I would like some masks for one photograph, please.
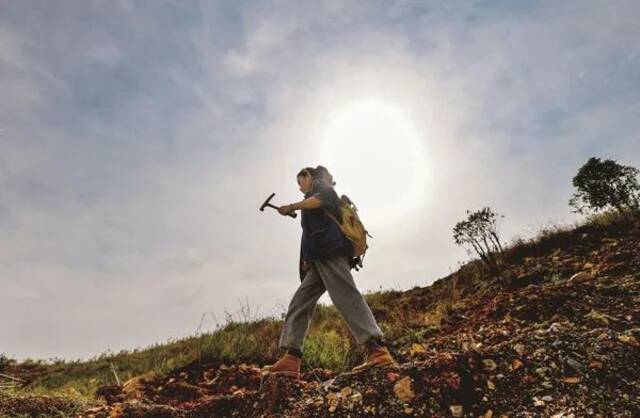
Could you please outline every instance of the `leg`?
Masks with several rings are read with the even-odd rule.
[[[352,277],[347,259],[344,257],[338,256],[323,260],[318,260],[313,262],[334,304],[347,324],[358,344],[364,345],[372,338],[383,338],[383,333],[377,324],[375,319],[366,301],[356,286]]]
[[[304,279],[295,293],[289,305],[280,336],[279,343],[279,348],[293,348],[302,351],[303,343],[309,328],[312,317],[314,311],[318,300],[326,290],[325,285],[318,274],[316,269],[312,266],[308,271]]]

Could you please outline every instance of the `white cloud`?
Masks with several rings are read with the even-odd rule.
[[[378,8],[355,2],[330,2],[320,5],[297,2],[290,4],[221,8],[208,6],[170,5],[141,8],[127,3],[112,10],[98,5],[67,8],[44,19],[41,10],[13,5],[0,25],[0,60],[6,67],[0,75],[0,230],[5,238],[0,244],[0,269],[7,291],[0,296],[0,318],[20,318],[0,323],[5,352],[18,357],[77,357],[147,345],[194,332],[205,312],[204,330],[246,300],[265,314],[285,309],[298,283],[300,222],[257,207],[273,191],[275,205],[301,200],[294,176],[302,166],[319,164],[317,143],[331,112],[350,99],[374,95],[402,109],[424,137],[430,180],[425,207],[391,226],[367,225],[375,233],[362,271],[353,273],[360,290],[425,285],[449,272],[468,255],[452,243],[451,228],[468,210],[488,205],[507,216],[502,227],[506,240],[541,220],[572,219],[566,203],[572,174],[589,155],[603,153],[639,167],[637,111],[640,93],[632,87],[638,71],[638,46],[629,42],[635,27],[633,2],[615,7],[597,3],[574,10],[556,6],[491,11],[465,3],[431,4],[423,10],[408,2]],[[334,172],[340,193],[358,196],[358,182],[344,184],[344,173]]]

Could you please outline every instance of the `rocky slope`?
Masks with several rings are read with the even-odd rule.
[[[259,364],[225,364],[215,359],[205,364],[195,363],[157,379],[134,378],[120,386],[102,386],[96,394],[105,404],[85,410],[82,415],[94,417],[151,416],[184,417],[238,416],[335,417],[503,417],[629,417],[640,416],[640,221],[625,221],[608,227],[586,226],[556,236],[546,241],[510,249],[505,253],[503,278],[492,278],[469,274],[478,265],[470,265],[428,287],[411,289],[396,299],[415,315],[426,314],[448,301],[437,326],[425,321],[408,336],[392,342],[392,350],[401,365],[399,371],[378,370],[356,375],[340,375],[330,370],[318,369],[304,371],[302,381],[296,382],[283,378],[267,378],[261,388]]]

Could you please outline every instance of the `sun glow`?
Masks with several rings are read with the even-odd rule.
[[[423,142],[418,130],[400,109],[377,99],[367,99],[356,101],[337,109],[330,115],[326,130],[322,138],[319,163],[325,165],[335,176],[337,193],[346,194],[353,199],[358,207],[361,218],[368,224],[374,223],[379,226],[394,221],[421,206],[426,186],[426,165]]]

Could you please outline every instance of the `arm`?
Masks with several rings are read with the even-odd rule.
[[[300,209],[313,209],[318,208],[322,206],[322,201],[316,197],[312,196],[299,202],[294,203],[290,205],[293,212],[294,211]]]

